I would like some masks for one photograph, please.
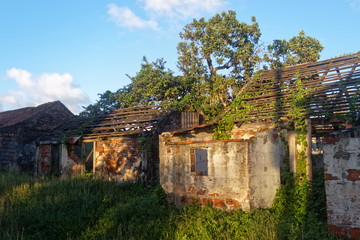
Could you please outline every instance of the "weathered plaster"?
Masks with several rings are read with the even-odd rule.
[[[81,146],[80,145],[70,144],[62,144],[61,147],[60,164],[61,172],[62,176],[67,177],[78,175],[84,172],[84,164],[81,159],[81,157],[74,153],[76,148],[81,148]]]
[[[327,205],[328,227],[329,232],[335,235],[347,235],[355,239],[360,238],[360,180],[359,176],[360,172],[360,138],[343,138],[341,139],[327,139],[324,148],[324,159],[325,173],[324,171]]]
[[[173,201],[177,204],[187,203],[195,200],[203,204],[210,204],[216,207],[223,208],[228,210],[237,209],[249,210],[253,208],[264,207],[271,207],[276,191],[280,186],[280,164],[282,156],[277,132],[271,125],[261,124],[251,124],[233,128],[233,138],[229,140],[213,140],[213,134],[211,130],[203,129],[196,132],[188,132],[172,136],[170,132],[163,133],[159,138],[160,152],[160,183]],[[190,148],[208,149],[208,176],[202,176],[195,172],[191,171]]]

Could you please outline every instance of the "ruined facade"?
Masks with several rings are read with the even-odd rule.
[[[343,137],[349,136],[350,138],[328,138],[325,140],[324,151],[324,155],[325,173],[324,171],[326,193],[327,207],[328,229],[329,232],[335,235],[346,235],[355,239],[360,239],[360,152],[360,139],[359,130],[357,130],[357,137],[350,137],[352,134],[345,134]]]
[[[59,101],[55,101],[37,106],[38,107],[29,107],[0,113],[0,167],[8,167],[14,165],[19,167],[23,171],[32,172],[34,168],[34,164],[36,148],[36,142],[39,138],[41,136],[59,125],[74,115]]]
[[[160,156],[160,182],[165,191],[171,194],[171,200],[177,204],[184,204],[193,201],[197,201],[202,204],[209,204],[213,206],[229,210],[236,209],[248,210],[261,207],[266,208],[271,207],[276,191],[280,186],[280,166],[283,160],[284,147],[279,139],[277,131],[272,124],[260,123],[244,124],[239,127],[235,127],[232,132],[232,138],[228,140],[213,140],[213,132],[210,126],[201,126],[186,130],[162,133],[159,140]]]
[[[59,141],[40,141],[37,150],[35,158],[35,175],[38,176],[54,175],[68,177],[78,175],[83,173],[87,170],[88,171],[92,170],[92,155],[93,147],[92,143],[81,143],[81,141],[78,141],[80,137],[69,137],[65,142]]]
[[[159,173],[158,134],[166,130],[172,130],[180,128],[180,115],[175,113],[169,113],[156,106],[142,106],[116,110],[114,112],[93,118],[84,119],[82,118],[74,118],[42,138],[39,145],[37,159],[37,175],[44,175],[55,172],[63,176],[72,176],[83,172],[92,170],[95,176],[108,180],[121,181],[139,181],[153,185],[159,183]]]
[[[36,176],[53,175],[71,176],[82,173],[87,169],[92,169],[92,144],[88,143],[83,145],[81,139],[81,133],[82,126],[90,119],[74,116],[56,128],[42,136],[37,143],[37,149],[35,157],[35,167],[34,172]]]

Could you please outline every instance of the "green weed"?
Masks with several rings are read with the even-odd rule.
[[[178,209],[166,201],[166,194],[160,186],[154,187],[146,187],[140,184],[107,182],[84,176],[71,179],[39,179],[24,175],[15,170],[0,172],[0,239],[98,239],[271,239],[334,239],[327,233],[326,224],[326,212],[322,179],[312,183],[313,193],[309,194],[304,222],[301,226],[295,224],[294,213],[296,209],[296,202],[290,194],[293,190],[289,181],[280,191],[276,203],[272,209],[259,209],[254,211],[246,212],[239,210],[230,212],[226,212],[207,206],[200,206],[195,203]]]

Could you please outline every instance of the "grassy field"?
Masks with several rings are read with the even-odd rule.
[[[145,187],[139,184],[105,182],[84,176],[71,179],[37,179],[27,175],[23,175],[14,169],[9,171],[0,170],[0,239],[115,239],[273,239],[327,239],[331,238],[326,231],[326,223],[318,217],[310,220],[310,228],[302,227],[303,232],[294,234],[291,230],[291,224],[286,224],[283,218],[280,222],[276,208],[267,210],[262,209],[250,212],[236,211],[229,213],[217,210],[210,207],[201,207],[195,204],[179,209],[167,203],[165,199],[166,195],[161,187]]]

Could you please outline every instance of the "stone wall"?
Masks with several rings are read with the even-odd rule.
[[[61,175],[64,177],[69,177],[74,176],[80,174],[84,172],[84,164],[81,159],[82,147],[80,144],[64,144],[52,143],[43,143],[38,146],[36,155],[35,166],[35,176],[45,176],[50,174]]]
[[[52,145],[50,144],[43,144],[39,146],[39,147],[36,154],[36,169],[35,176],[43,176],[49,174],[51,171],[51,156],[52,148],[51,150]]]
[[[232,138],[228,140],[213,140],[213,133],[212,129],[204,128],[175,134],[168,132],[162,134],[159,139],[160,153],[160,182],[165,191],[169,193],[171,200],[177,204],[185,204],[193,201],[197,201],[202,204],[209,204],[213,206],[229,210],[238,209],[248,210],[261,207],[267,208],[271,206],[277,190],[280,186],[280,164],[282,160],[282,146],[279,140],[277,132],[272,125],[264,124],[249,124],[233,128]],[[197,171],[197,160],[207,158],[207,170]],[[201,150],[206,154],[201,157]]]
[[[61,147],[61,162],[60,160],[61,175],[68,177],[78,175],[84,172],[85,165],[83,161],[81,160],[82,156],[82,148],[81,144],[63,144]]]
[[[325,173],[324,171],[326,193],[327,205],[328,229],[329,232],[335,235],[346,235],[358,240],[360,236],[360,154],[360,138],[329,138],[325,140],[324,151],[324,157]]]
[[[57,102],[42,105],[33,109],[38,109],[38,112],[32,116],[17,122],[12,125],[0,128],[0,167],[7,167],[11,165],[16,165],[23,171],[32,173],[36,171],[34,168],[36,150],[37,148],[36,143],[41,136],[58,126],[64,121],[74,115],[61,103]],[[15,110],[16,114],[21,116],[27,113],[22,113],[21,110]]]
[[[151,153],[151,139],[132,137],[121,137],[117,138],[112,138],[106,141],[95,141],[94,169],[94,173],[110,180],[121,181],[140,181],[148,183],[154,182],[156,177],[156,172],[154,169],[155,162]]]
[[[17,165],[18,144],[17,137],[17,132],[12,131],[14,130],[8,131],[4,130],[0,130],[0,167],[8,167],[12,165]]]

